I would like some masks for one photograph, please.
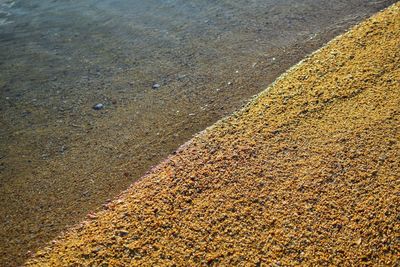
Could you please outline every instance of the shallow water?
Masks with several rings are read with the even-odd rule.
[[[26,251],[42,246],[68,226],[82,220],[86,214],[117,194],[194,134],[243,105],[250,97],[263,89],[289,67],[333,37],[359,21],[396,1],[320,1],[314,0],[256,1],[140,1],[136,0],[68,1],[16,1],[0,0],[0,251],[0,265],[17,265],[27,257]],[[104,104],[105,108],[97,111],[91,108],[98,103]],[[160,88],[152,89],[153,82],[160,84]]]

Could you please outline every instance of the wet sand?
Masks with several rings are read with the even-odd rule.
[[[368,2],[364,1],[259,1],[246,5],[239,1],[221,1],[199,5],[187,1],[162,3],[147,1],[141,5],[129,5],[123,1],[99,1],[99,4],[78,3],[72,8],[70,3],[35,1],[1,1],[0,59],[0,203],[0,263],[9,266],[18,265],[29,255],[28,250],[34,251],[56,236],[68,226],[77,223],[107,200],[115,196],[188,139],[220,118],[236,110],[288,68],[332,38],[360,20],[395,1]],[[105,109],[98,111],[91,109],[95,103],[104,103]],[[157,91],[151,88],[154,81],[162,86]]]
[[[236,266],[244,263],[257,266],[329,265],[340,266],[397,266],[399,262],[399,227],[398,220],[400,196],[400,104],[399,84],[400,70],[400,4],[396,4],[362,23],[306,59],[282,76],[244,108],[202,132],[122,194],[119,198],[105,206],[103,211],[91,215],[90,219],[70,231],[37,254],[29,261],[28,266],[204,266]]]

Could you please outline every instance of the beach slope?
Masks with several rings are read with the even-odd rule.
[[[241,110],[218,122],[195,137],[139,181],[135,183],[117,199],[105,205],[102,211],[90,215],[87,221],[65,233],[50,245],[35,254],[25,265],[32,266],[207,266],[320,265],[398,265],[400,224],[400,8],[397,3],[355,27],[345,34],[335,39],[288,71]]]

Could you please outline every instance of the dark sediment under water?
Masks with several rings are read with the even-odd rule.
[[[327,1],[323,0],[245,1],[154,1],[120,0],[18,1],[0,0],[0,266],[18,266],[33,251],[53,238],[69,225],[79,222],[85,215],[116,195],[197,132],[240,107],[253,95],[259,92],[289,67],[352,25],[396,1]],[[102,103],[105,107],[99,111],[92,108],[96,103]],[[161,85],[158,89],[151,88],[154,83]]]

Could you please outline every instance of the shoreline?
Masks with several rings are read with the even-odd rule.
[[[165,247],[162,247],[170,242],[165,236],[153,235],[146,228],[143,228],[143,224],[138,218],[144,215],[152,219],[154,215],[151,212],[141,214],[142,209],[147,212],[149,208],[161,209],[164,212],[171,208],[172,212],[179,208],[175,207],[174,204],[163,204],[163,199],[158,197],[157,194],[172,195],[173,190],[182,190],[188,186],[189,198],[186,198],[184,193],[183,196],[178,196],[178,204],[190,209],[196,209],[203,206],[202,202],[195,202],[198,197],[204,200],[209,198],[213,199],[209,205],[216,205],[216,199],[213,198],[215,193],[227,198],[236,198],[233,192],[238,189],[231,188],[230,183],[235,182],[250,187],[248,195],[255,198],[255,192],[251,191],[252,186],[255,186],[245,180],[247,172],[237,177],[237,180],[224,176],[224,171],[221,172],[218,168],[213,170],[216,171],[215,175],[228,179],[228,184],[223,183],[229,189],[234,191],[228,191],[232,193],[221,192],[221,185],[218,179],[209,177],[215,174],[213,172],[206,174],[205,172],[208,170],[200,167],[198,164],[207,164],[206,158],[218,165],[219,168],[230,170],[231,173],[235,173],[236,168],[241,169],[241,166],[235,165],[235,155],[233,154],[232,145],[228,141],[235,143],[236,139],[242,140],[243,144],[238,144],[239,160],[243,160],[242,165],[250,164],[249,168],[252,167],[250,163],[259,161],[263,162],[262,158],[257,158],[257,153],[260,153],[259,150],[265,152],[253,139],[256,137],[262,138],[266,143],[263,144],[270,147],[272,152],[269,153],[284,161],[275,161],[268,154],[261,154],[279,166],[285,164],[289,172],[287,175],[297,172],[290,163],[285,163],[288,160],[286,153],[292,154],[297,157],[301,156],[298,154],[305,153],[303,156],[307,156],[308,151],[297,151],[298,143],[308,136],[297,137],[294,139],[293,133],[297,131],[297,127],[307,124],[309,120],[318,121],[320,124],[314,125],[306,125],[301,129],[321,139],[307,140],[308,142],[320,142],[321,145],[323,142],[329,142],[325,145],[340,155],[340,153],[345,153],[346,155],[352,151],[347,151],[346,145],[353,149],[355,145],[351,138],[354,135],[352,132],[346,132],[346,128],[336,130],[325,128],[330,123],[323,120],[325,115],[331,121],[335,121],[336,118],[332,117],[332,114],[324,111],[331,109],[339,113],[342,117],[339,116],[337,123],[344,125],[343,118],[346,118],[344,113],[334,107],[336,105],[354,112],[356,117],[351,117],[351,115],[346,119],[361,123],[362,127],[367,127],[356,133],[363,136],[360,142],[366,142],[363,149],[378,149],[373,146],[378,143],[387,146],[387,144],[377,138],[377,132],[372,132],[370,137],[364,135],[364,131],[372,126],[373,128],[386,127],[386,132],[390,129],[390,121],[387,118],[391,118],[398,121],[398,117],[396,119],[395,106],[390,106],[394,113],[379,117],[377,113],[370,110],[377,116],[376,120],[387,123],[381,126],[379,124],[368,124],[373,122],[363,121],[356,112],[360,112],[345,101],[351,102],[355,98],[358,102],[355,102],[364,108],[369,107],[363,103],[364,100],[359,95],[365,94],[370,97],[372,102],[379,94],[374,94],[373,90],[369,88],[364,88],[365,85],[362,80],[355,78],[355,85],[361,86],[361,92],[354,88],[341,87],[343,91],[323,91],[322,96],[312,88],[311,92],[304,91],[301,86],[296,89],[306,94],[311,101],[305,100],[303,95],[297,95],[295,90],[293,93],[285,89],[285,86],[292,86],[285,81],[293,79],[292,75],[299,79],[309,80],[308,75],[315,79],[315,73],[308,74],[302,73],[302,69],[307,70],[307,67],[312,70],[312,62],[320,64],[322,69],[326,68],[328,71],[322,75],[323,78],[325,75],[331,77],[326,73],[329,73],[329,68],[335,65],[329,55],[342,57],[342,53],[357,59],[357,56],[363,55],[362,48],[358,48],[352,43],[352,36],[357,33],[356,37],[371,46],[371,51],[378,52],[378,44],[365,38],[369,38],[362,35],[368,31],[375,32],[379,35],[389,34],[388,32],[384,32],[381,29],[384,28],[388,31],[393,29],[384,24],[382,17],[389,19],[393,23],[396,17],[399,17],[399,4],[396,4],[354,27],[349,31],[339,37],[337,37],[318,50],[314,52],[291,68],[275,81],[264,91],[256,96],[242,109],[221,120],[199,133],[192,139],[180,147],[174,155],[171,155],[160,164],[151,169],[151,171],[136,182],[128,189],[119,195],[121,196],[106,206],[106,211],[101,211],[93,219],[85,222],[80,226],[68,232],[50,247],[36,254],[35,258],[27,264],[43,264],[53,262],[75,263],[89,264],[91,262],[100,263],[96,256],[100,250],[107,256],[106,259],[118,258],[112,263],[125,262],[128,260],[118,248],[122,244],[128,245],[128,250],[136,255],[131,260],[138,263],[156,264],[158,262],[171,263],[171,259],[153,258],[156,254],[160,256],[160,253],[150,247],[142,244],[142,247],[139,245],[143,240],[132,239],[133,236],[140,235],[134,227],[142,227],[141,229],[146,232],[144,234],[149,238],[154,238],[161,247],[157,248],[165,253]],[[199,244],[202,252],[198,257],[201,263],[234,263],[226,260],[234,260],[234,257],[231,255],[240,254],[239,251],[234,250],[231,252],[234,254],[230,255],[218,256],[218,253],[224,253],[220,243],[213,243],[218,248],[212,253],[204,250],[204,243]],[[309,151],[314,151],[308,155],[324,168],[329,170],[331,168],[336,169],[336,164],[350,166],[350,172],[355,171],[352,161],[348,161],[346,158],[340,158],[341,162],[332,161],[333,167],[319,158],[318,153],[324,154],[329,159],[333,160],[336,154],[330,154],[330,151],[326,151],[327,148],[309,147]],[[376,185],[374,180],[376,175],[381,180],[389,179],[387,182],[396,185],[396,180],[390,178],[396,172],[387,167],[396,163],[396,160],[392,158],[392,163],[382,162],[383,176],[377,171],[367,169],[366,172],[371,172],[362,178],[365,179],[371,187]],[[307,159],[304,159],[304,162],[298,158],[294,159],[301,168],[304,168],[305,173],[298,173],[304,180],[302,182],[314,190],[325,190],[325,188],[319,188],[312,187],[314,181],[307,176],[307,172],[314,172],[316,176],[318,172],[310,164],[310,167],[307,164]],[[355,244],[354,251],[341,251],[347,255],[347,260],[361,260],[357,257],[352,259],[351,256],[361,255],[362,251],[367,250],[369,247],[360,247],[365,241],[365,237],[350,236],[355,239],[344,242],[348,245],[353,242]],[[163,213],[164,218],[167,218],[158,223],[172,223],[172,228],[179,232],[185,232],[185,228],[180,228],[179,222],[171,219],[176,218],[173,212],[172,215],[168,213]],[[181,253],[184,246],[180,243],[183,240],[178,236],[176,241],[179,245],[178,248],[174,248],[173,262],[181,262],[184,255]],[[332,172],[329,175],[333,175],[330,179],[333,179],[339,186],[350,185],[349,181],[355,179],[354,175],[342,173],[343,179],[349,179],[349,181],[338,179]],[[269,115],[274,114],[278,117],[267,117],[268,125],[266,129],[257,124],[262,122],[263,117],[257,117],[257,112],[270,112]],[[195,217],[189,217],[196,214],[202,214],[194,212],[193,210],[178,211],[182,213],[180,216],[189,216],[184,221],[193,227],[189,218],[201,224]],[[109,221],[118,224],[121,229],[124,229],[123,235],[115,238],[113,241],[106,241],[113,237],[112,229],[120,229],[112,225]],[[340,68],[336,70],[339,82],[350,85],[351,82],[347,81],[349,73],[341,72]],[[276,174],[278,178],[270,177],[273,180],[255,179],[266,185],[269,183],[279,187],[279,179],[282,174],[278,172]],[[281,255],[284,264],[289,264],[293,260],[292,256],[282,255],[282,251],[277,248],[272,249],[276,255]],[[124,212],[131,216],[133,225],[125,223],[120,220],[115,220]],[[389,263],[387,261],[380,261],[379,257],[386,257],[382,254],[376,254],[374,251],[373,255],[375,256],[366,260],[375,260],[375,263]],[[197,183],[205,187],[202,190],[209,190],[211,194],[205,196],[204,194],[194,192],[197,190]],[[316,130],[314,133],[312,127],[319,127],[333,134],[333,137],[326,136]],[[384,82],[391,81],[388,77],[385,81],[381,76],[377,76],[376,81],[372,80],[371,83],[374,86]],[[281,111],[286,104],[279,103],[279,101],[295,101],[290,99],[296,99],[297,102],[289,104],[289,110]],[[317,263],[315,260],[304,254],[299,258],[303,264],[306,261]],[[220,211],[228,214],[228,219],[235,215],[235,211],[231,215],[224,207],[215,206]],[[89,233],[96,233],[91,243],[83,242],[84,238],[87,238]],[[147,226],[157,232],[157,228],[153,228],[157,224],[157,220],[154,216],[154,221],[150,221]],[[345,146],[337,148],[332,139],[337,135],[339,144],[345,142]],[[357,61],[357,67],[364,67],[367,72],[370,71],[364,61]],[[369,162],[374,159],[370,159],[364,154],[356,156],[362,158],[361,163]],[[318,206],[318,203],[308,203],[307,205],[316,206],[314,209],[319,208],[327,215],[324,206]],[[263,200],[269,202],[275,208],[282,208],[282,203],[271,202],[272,200]],[[320,62],[317,63],[315,57],[320,61],[324,60],[323,54],[326,57],[325,60],[331,60],[332,62],[326,65]],[[389,33],[396,36],[400,33],[396,32],[399,29],[398,21],[397,24],[394,24],[394,32]],[[200,233],[189,232],[197,238],[205,238],[201,230]],[[263,259],[262,262],[274,263],[271,260],[274,255],[268,254],[267,259]],[[272,186],[269,190],[280,196],[285,196],[286,193],[280,191],[275,192]],[[296,106],[296,103],[307,103],[308,107],[303,109]],[[176,182],[171,173],[179,173],[183,177],[179,178]],[[343,51],[344,48],[338,45],[344,44],[353,49],[352,51]],[[96,251],[98,247],[103,242],[110,244],[110,247],[101,247],[99,251]],[[218,187],[214,188],[214,184],[206,185],[204,179],[209,179],[209,182],[215,182]],[[391,63],[386,57],[378,60],[384,60],[385,66],[389,66]],[[334,185],[328,183],[325,185],[330,190],[329,193],[333,194],[334,188],[329,188]],[[244,208],[253,207],[255,204],[249,204],[246,199],[243,200],[246,204]],[[388,196],[386,191],[379,191],[379,187],[376,189],[380,195]],[[345,66],[349,62],[349,59],[339,58]],[[389,138],[388,144],[396,147],[396,142]],[[264,173],[263,167],[255,165],[257,171]],[[377,207],[382,204],[377,204],[376,200],[372,194],[371,197],[373,205],[379,205]],[[320,241],[327,242],[326,244],[335,245],[331,241],[325,240],[322,236]],[[340,224],[341,228],[351,223],[337,222],[335,225]],[[383,222],[384,227],[390,225],[390,215],[388,220]],[[57,253],[65,254],[66,259],[59,259]],[[396,48],[390,47],[388,43],[382,43],[396,53]],[[374,28],[372,21],[376,21],[381,28]],[[317,191],[311,191],[310,196],[316,198]],[[377,69],[377,71],[383,71],[384,75],[392,75],[384,71],[388,71],[384,69]],[[335,263],[344,263],[339,255]],[[396,132],[390,133],[390,131],[385,133],[395,138]],[[285,120],[279,121],[279,118],[285,118],[291,123],[288,126]],[[77,247],[83,251],[89,250],[87,254],[72,248]],[[304,201],[301,196],[294,192],[289,192]],[[327,201],[324,205],[334,205],[324,197],[324,201]],[[327,179],[325,172],[321,174],[320,179]],[[274,111],[265,111],[264,104]],[[257,217],[257,222],[264,222],[262,217]],[[317,224],[316,226],[320,231],[324,231],[322,228],[319,228],[318,223],[314,222],[312,225]],[[203,211],[210,215],[212,219],[214,215],[210,214],[209,209]],[[191,178],[189,174],[193,168],[194,178]],[[254,226],[251,221],[245,220],[243,222]],[[273,230],[280,230],[279,226],[272,226]],[[250,209],[249,216],[259,216],[260,214],[252,214]],[[386,100],[389,106],[395,100]],[[355,226],[356,232],[361,231],[357,224]],[[374,213],[380,213],[379,209],[372,209]],[[231,240],[235,246],[241,247],[238,243]],[[281,144],[274,143],[274,140],[280,140]],[[318,79],[312,81],[319,86]],[[348,125],[350,130],[357,126]],[[276,101],[274,102],[269,97],[274,96]],[[343,235],[336,232],[329,235]],[[137,246],[132,247],[129,245],[134,242]],[[251,247],[250,252],[258,254]],[[375,102],[376,108],[383,109]],[[285,144],[289,141],[286,140],[287,138],[294,143]],[[281,139],[279,135],[284,135],[286,139]],[[184,175],[189,175],[190,178],[184,179]],[[222,238],[226,240],[230,239],[224,235]],[[393,236],[386,236],[385,238],[393,239]],[[280,182],[284,184],[287,182],[283,179]],[[351,191],[348,192],[352,196],[355,193]],[[390,211],[394,208],[384,207]],[[323,257],[319,259],[323,261],[318,263],[325,262]],[[340,198],[336,200],[339,202],[344,200]],[[381,201],[389,201],[389,199],[381,199]],[[250,130],[244,124],[249,124]],[[286,186],[292,188],[292,185],[287,184]],[[154,199],[148,199],[149,196],[156,198]],[[230,206],[228,202],[224,202],[227,206]],[[339,217],[335,217],[337,221],[340,221]],[[260,262],[256,258],[254,263]],[[327,78],[328,84],[332,81]],[[201,180],[197,175],[204,177]],[[168,229],[166,234],[172,232]],[[381,185],[384,189],[386,185],[384,184]],[[145,201],[145,204],[140,203],[140,201]],[[145,247],[147,252],[142,252]],[[391,90],[391,96],[395,96]],[[273,141],[265,141],[265,138]],[[307,147],[306,143],[300,143]],[[267,169],[273,173],[273,169]],[[366,181],[358,181],[358,184]],[[390,255],[386,255],[390,261]],[[277,223],[276,221],[271,224],[274,225]],[[368,228],[367,224],[362,226]],[[310,131],[306,126],[311,127]],[[255,156],[248,156],[256,153]],[[181,170],[186,167],[188,170]],[[304,208],[298,207],[301,211]],[[398,69],[394,69],[398,74]],[[291,147],[296,147],[294,151]],[[335,215],[335,210],[331,211]],[[131,242],[126,242],[130,238]],[[191,262],[195,265],[196,261]],[[271,166],[269,168],[278,168]],[[371,194],[367,191],[365,194]],[[286,251],[286,248],[283,248],[283,251]],[[395,253],[395,250],[389,250]],[[306,85],[311,83],[305,82]],[[394,12],[390,16],[390,12]],[[361,78],[363,74],[359,74]],[[176,166],[180,166],[180,170]],[[212,171],[214,167],[210,167]],[[299,188],[303,188],[303,184]],[[287,221],[288,217],[284,217]],[[314,248],[311,244],[310,248]],[[345,199],[351,202],[352,200]],[[190,260],[195,260],[193,257]],[[257,129],[252,128],[261,127]],[[208,146],[215,146],[210,148]],[[194,179],[192,182],[188,181]],[[303,212],[310,212],[305,210]],[[304,226],[299,225],[300,228]],[[283,95],[281,98],[280,93]],[[399,153],[395,151],[393,153]],[[357,167],[363,167],[363,165]],[[187,203],[185,201],[191,201]],[[267,212],[265,209],[263,212]]]
[[[0,265],[19,266],[27,258],[26,251],[35,251],[114,197],[197,133],[221,118],[239,109],[253,96],[265,88],[292,65],[356,23],[394,2],[390,0],[367,2],[361,0],[341,1],[315,0],[255,1],[245,6],[241,0],[204,2],[183,1],[179,8],[175,5],[178,1],[100,1],[90,0],[72,5],[66,2],[43,0],[23,1],[17,0],[13,6],[0,4],[0,17],[5,16],[10,23],[0,26],[0,58],[5,58],[0,67],[0,180],[0,217],[5,219],[0,221]],[[92,109],[97,104],[104,104],[101,110]],[[153,88],[154,83],[158,83],[161,87]]]

